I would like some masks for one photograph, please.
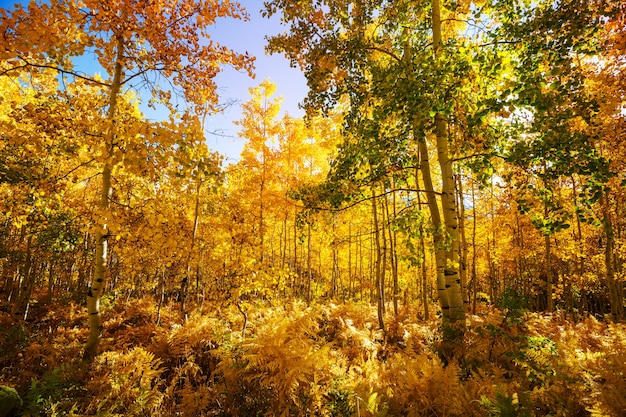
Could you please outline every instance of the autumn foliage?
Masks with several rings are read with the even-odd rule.
[[[238,161],[226,164],[222,155],[208,148],[202,119],[222,108],[215,77],[225,65],[251,74],[254,58],[211,41],[210,28],[219,19],[247,19],[243,6],[226,1],[86,1],[56,0],[0,9],[0,384],[0,415],[200,416],[626,416],[626,341],[625,314],[626,204],[624,138],[626,133],[625,8],[618,0],[576,1],[269,1],[263,6],[266,17],[279,16],[287,31],[268,40],[268,51],[282,53],[305,73],[310,89],[303,118],[284,113],[274,83],[263,79],[250,93],[236,126],[246,143]],[[3,401],[16,393],[23,403],[9,410]],[[145,116],[148,107],[164,116],[157,120]],[[83,63],[91,56],[97,69]]]
[[[517,307],[483,310],[469,319],[464,362],[443,366],[435,350],[441,335],[435,321],[415,321],[415,311],[405,310],[390,325],[386,337],[377,328],[376,311],[367,304],[355,303],[308,306],[299,301],[278,307],[263,306],[249,310],[250,329],[244,339],[240,335],[241,317],[236,308],[220,308],[216,305],[196,310],[187,322],[179,324],[179,313],[168,308],[161,309],[161,326],[156,325],[157,312],[153,301],[134,301],[109,305],[106,314],[103,354],[89,367],[76,358],[82,347],[79,339],[86,337],[82,314],[74,304],[54,309],[37,307],[32,325],[19,324],[5,314],[1,316],[3,332],[2,352],[3,382],[17,387],[25,396],[25,414],[30,415],[244,415],[317,415],[340,416],[365,415],[467,416],[504,415],[622,415],[624,409],[626,342],[623,325],[607,324],[590,317],[578,323],[568,322],[558,315],[542,316]]]

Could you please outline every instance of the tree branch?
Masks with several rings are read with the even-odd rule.
[[[0,72],[0,76],[6,75],[8,73],[12,71],[28,68],[29,67],[45,69],[51,69],[56,71],[62,74],[70,75],[79,79],[102,86],[106,87],[110,87],[111,85],[105,82],[100,81],[90,77],[82,75],[73,71],[69,71],[65,69],[59,67],[55,65],[45,64],[38,64],[30,62],[25,57],[18,56],[17,58],[23,61],[25,64],[6,69]]]
[[[402,64],[403,62],[401,58],[391,52],[381,48],[374,46],[369,46],[365,48],[365,49],[369,51],[375,51],[380,52],[388,56],[389,56],[395,60],[399,63]]]
[[[80,164],[73,168],[69,171],[63,175],[56,177],[55,180],[58,181],[66,178],[73,172],[84,166],[85,166],[97,159],[95,157],[91,159]]]
[[[283,198],[284,201],[293,206],[298,208],[305,209],[320,211],[324,211],[339,212],[347,210],[365,202],[371,201],[375,197],[369,196],[353,202],[345,206],[340,207],[336,208],[317,206],[310,206],[298,204],[289,199]],[[394,188],[377,195],[375,198],[388,195],[396,192],[401,191],[419,193],[426,193],[430,192],[426,190],[407,188]],[[433,194],[437,195],[441,195],[441,192],[432,191]]]

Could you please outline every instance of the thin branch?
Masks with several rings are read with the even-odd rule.
[[[485,30],[485,25],[480,25],[477,23],[473,23],[477,21],[473,19],[461,19],[451,18],[447,18],[445,19],[441,19],[441,23],[450,21],[464,23],[468,25],[478,29]]]
[[[151,71],[153,71],[160,72],[165,70],[166,68],[164,64],[163,66],[159,68],[158,66],[152,67],[147,67],[142,69],[138,72],[132,74],[122,81],[122,84],[126,84],[130,81]]]
[[[219,131],[205,131],[205,133],[215,136],[220,137],[234,139],[241,139],[239,136],[231,135],[223,133],[219,133]]]
[[[481,47],[493,46],[498,45],[504,44],[515,45],[522,43],[522,41],[520,40],[515,40],[511,41],[496,41],[487,43],[479,44],[475,45],[480,48]]]
[[[86,76],[80,74],[73,71],[69,71],[54,65],[44,64],[38,64],[30,62],[24,57],[17,57],[22,60],[25,64],[6,69],[0,72],[0,76],[6,75],[8,73],[12,71],[24,69],[29,67],[45,69],[51,69],[63,74],[69,75],[88,82],[102,86],[106,87],[110,87],[111,85],[105,82],[99,81],[93,78]]]
[[[80,168],[89,164],[95,160],[97,159],[95,157],[91,159],[78,165],[69,171],[65,174],[61,176],[56,177],[55,180],[58,181],[66,178],[72,173]]]
[[[389,56],[395,60],[399,63],[402,64],[403,62],[401,58],[389,51],[385,50],[385,49],[374,46],[370,46],[365,48],[367,50],[371,50],[380,52]]]
[[[468,155],[461,157],[451,159],[452,162],[456,162],[463,161],[465,160],[483,156],[487,156],[500,157],[502,156],[492,153],[487,152],[489,153],[480,153]]]

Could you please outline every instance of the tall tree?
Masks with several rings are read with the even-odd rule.
[[[241,157],[246,169],[257,174],[255,180],[251,181],[250,186],[259,188],[257,193],[250,193],[257,196],[254,205],[259,209],[256,216],[258,220],[256,231],[259,240],[258,253],[258,260],[262,263],[266,255],[266,240],[267,206],[271,206],[271,196],[268,192],[271,177],[274,173],[273,168],[278,141],[281,134],[282,126],[277,117],[280,110],[280,98],[271,99],[277,87],[267,78],[258,87],[250,89],[251,100],[242,105],[242,120],[235,123],[241,126],[240,136],[249,140],[244,146]]]
[[[333,168],[337,175],[363,185],[385,178],[397,167],[414,165],[419,159],[432,218],[436,224],[438,284],[447,340],[451,342],[461,340],[465,324],[465,317],[459,271],[459,250],[453,168],[454,157],[457,150],[451,142],[447,121],[455,106],[456,89],[468,68],[465,59],[458,54],[448,57],[448,51],[455,48],[454,35],[458,29],[451,24],[445,31],[441,22],[455,20],[442,18],[444,12],[439,1],[389,2],[334,0],[319,2],[308,1],[295,3],[277,0],[267,3],[266,15],[281,13],[283,21],[289,26],[289,32],[270,38],[268,49],[273,52],[282,52],[305,71],[311,90],[304,107],[327,109],[341,103],[345,109],[345,130],[348,136]],[[442,187],[437,190],[428,164],[430,139],[435,145]],[[468,11],[448,9],[445,16]],[[420,155],[415,152],[412,143],[419,143]],[[336,196],[347,195],[344,191],[337,190]],[[360,192],[360,186],[351,189]]]
[[[239,4],[229,2],[180,0],[176,1],[126,0],[120,2],[93,0],[54,0],[48,3],[39,3],[33,0],[26,9],[17,4],[13,11],[2,10],[3,18],[0,30],[4,35],[1,41],[0,58],[6,62],[0,73],[5,75],[26,68],[36,71],[42,68],[54,69],[61,74],[84,79],[102,87],[107,102],[102,109],[106,122],[101,128],[101,148],[98,159],[101,164],[101,180],[99,206],[100,226],[96,236],[95,272],[87,298],[90,331],[84,355],[87,361],[97,355],[102,327],[100,300],[105,287],[110,217],[110,203],[113,189],[112,174],[118,161],[115,157],[121,142],[132,139],[121,137],[119,129],[119,98],[125,89],[132,89],[143,85],[151,89],[154,99],[174,112],[175,106],[170,99],[173,93],[180,93],[195,111],[217,108],[218,100],[214,79],[223,64],[250,71],[253,58],[236,53],[210,40],[209,28],[220,17],[246,18],[245,13]],[[108,79],[75,68],[73,58],[93,52]],[[172,86],[172,90],[159,89],[154,83],[157,78],[168,80]]]

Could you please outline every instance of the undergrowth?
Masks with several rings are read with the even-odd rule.
[[[235,307],[208,305],[194,311],[184,323],[175,308],[162,308],[158,325],[155,305],[148,300],[112,303],[105,313],[103,352],[90,366],[78,360],[86,336],[84,312],[74,304],[42,310],[29,323],[17,323],[8,314],[0,313],[0,362],[2,369],[0,384],[15,387],[24,400],[22,415],[65,416],[390,416],[626,416],[626,336],[624,324],[611,324],[589,317],[575,324],[557,315],[530,314],[514,299],[507,299],[497,307],[469,317],[463,352],[445,367],[436,353],[441,334],[437,321],[418,321],[416,312],[405,308],[397,317],[387,316],[387,335],[378,330],[376,311],[369,305],[356,303],[313,305],[295,302],[277,307],[262,305],[248,306],[248,328],[245,338],[241,334],[241,316]]]

